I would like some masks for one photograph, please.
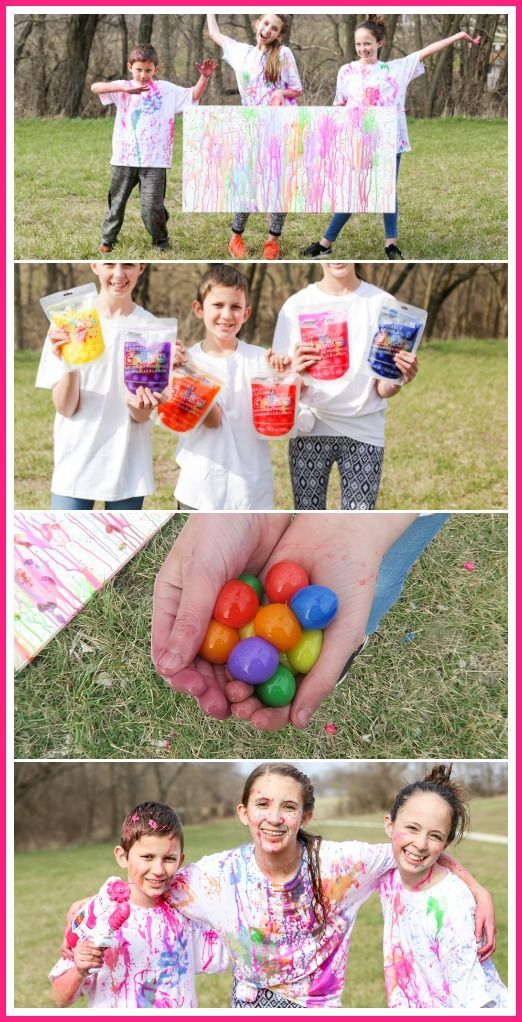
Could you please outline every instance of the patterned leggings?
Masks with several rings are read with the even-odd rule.
[[[289,444],[290,469],[295,510],[325,510],[328,484],[333,464],[337,463],[340,471],[342,490],[341,510],[370,510],[375,507],[383,465],[384,448],[363,443],[347,437],[321,436],[302,436],[291,440]]]
[[[303,1010],[303,1006],[295,1002],[288,1000],[276,992],[266,988],[258,989],[256,997],[253,1002],[243,1000],[238,997],[236,991],[239,985],[234,979],[231,1006],[234,1008],[240,1008],[255,1009],[267,1007],[268,1008],[284,1008],[299,1009]]]
[[[278,237],[281,235],[287,213],[267,213],[267,220],[269,233]],[[250,213],[243,213],[239,212],[234,215],[231,227],[232,231],[236,234],[242,234],[245,228]]]

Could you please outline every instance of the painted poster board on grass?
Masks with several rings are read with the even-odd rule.
[[[123,567],[172,516],[173,512],[88,512],[16,512],[14,526],[14,616],[15,670],[22,669],[84,607],[90,597]]]
[[[378,107],[351,109],[343,107],[207,107],[189,109],[183,116],[183,212],[279,212],[329,214],[334,212],[373,213],[393,212],[395,208],[397,117],[394,108]]]

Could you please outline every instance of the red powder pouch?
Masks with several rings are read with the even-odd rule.
[[[253,425],[258,434],[267,438],[286,438],[295,431],[296,416],[299,398],[300,382],[298,374],[268,374],[264,376],[259,376],[251,379],[252,409]]]
[[[321,351],[321,359],[307,371],[309,376],[319,380],[333,380],[341,377],[349,370],[349,348],[348,327],[346,310],[307,311],[297,315],[302,343],[315,343],[320,345]]]
[[[158,407],[157,414],[157,421],[165,427],[178,434],[183,434],[197,428],[202,422],[214,404],[222,388],[222,383],[216,378],[199,370],[193,364],[186,364],[173,369],[169,385],[167,400]]]

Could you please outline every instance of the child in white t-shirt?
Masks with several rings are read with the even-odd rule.
[[[129,394],[125,404],[119,392],[121,347],[120,338],[122,331],[135,328],[154,319],[151,313],[135,305],[132,294],[145,265],[138,263],[92,263],[91,268],[99,279],[100,289],[97,304],[106,350],[100,358],[87,364],[80,370],[67,371],[62,356],[62,346],[70,339],[64,331],[51,327],[45,340],[35,386],[51,389],[56,412],[54,427],[54,468],[51,485],[51,508],[59,510],[89,510],[97,500],[104,502],[107,510],[141,509],[145,496],[154,492],[151,438],[149,416],[161,398],[146,388],[139,388],[135,395]]]
[[[128,66],[133,82],[123,80],[93,83],[90,90],[99,96],[103,105],[116,105],[116,116],[113,133],[112,172],[108,201],[103,227],[103,235],[99,250],[103,254],[109,253],[115,244],[122,226],[127,202],[135,186],[139,183],[141,214],[143,222],[156,248],[166,251],[170,249],[167,227],[168,213],[164,204],[166,185],[166,171],[171,167],[174,136],[174,116],[198,103],[217,64],[210,59],[196,65],[201,75],[193,88],[186,89],[169,82],[153,80],[159,69],[158,57],[155,48],[149,44],[139,44],[130,52]]]
[[[187,1009],[197,1007],[194,979],[196,973],[224,972],[228,964],[228,952],[217,934],[210,926],[188,920],[163,898],[183,861],[183,830],[177,814],[168,806],[155,802],[145,802],[137,806],[123,821],[120,844],[114,849],[118,867],[127,871],[128,884],[117,877],[111,877],[77,915],[67,935],[67,944],[73,951],[73,958],[62,957],[50,973],[53,1003],[60,1007],[67,1007],[86,993],[90,1008],[182,1008]]]
[[[388,1007],[401,1010],[416,1008],[466,1010],[507,1007],[507,992],[491,960],[480,962],[475,936],[475,902],[466,884],[440,864],[439,858],[451,842],[462,837],[468,822],[468,811],[462,786],[451,780],[451,768],[438,764],[421,780],[407,785],[396,797],[390,813],[385,819],[385,831],[391,840],[397,867],[380,878],[378,887],[384,916],[384,966]]]
[[[396,301],[383,290],[360,279],[353,263],[330,263],[322,264],[323,279],[292,295],[283,305],[277,318],[272,351],[284,359],[273,358],[273,362],[280,367],[290,360],[294,371],[305,372],[319,361],[318,346],[302,342],[298,318],[300,314],[326,310],[339,314],[343,320],[348,339],[349,370],[336,379],[317,379],[307,376],[300,400],[311,409],[314,419],[308,435],[289,440],[290,469],[296,510],[320,510],[325,508],[329,477],[334,464],[339,464],[342,510],[366,510],[375,508],[383,465],[387,400],[400,393],[402,387],[390,380],[377,380],[365,370],[371,341],[378,329],[379,316],[383,303]],[[405,383],[411,382],[418,372],[417,355],[402,351],[393,357]]]
[[[175,460],[181,469],[175,491],[179,507],[201,510],[272,510],[274,501],[272,471],[268,442],[255,431],[252,419],[250,380],[267,370],[267,360],[262,348],[244,342],[237,336],[251,312],[248,302],[248,283],[245,277],[230,265],[216,264],[200,281],[197,298],[193,303],[193,312],[205,325],[205,339],[187,349],[188,358],[200,369],[219,379],[223,385],[218,401],[198,428],[179,437]]]
[[[208,31],[213,41],[223,49],[223,57],[235,72],[242,105],[249,107],[295,105],[297,99],[302,93],[301,81],[293,53],[283,42],[289,27],[288,15],[267,13],[259,17],[255,22],[256,44],[252,45],[234,40],[220,32],[215,14],[207,14]],[[277,259],[280,255],[279,240],[287,214],[271,212],[267,215],[269,231],[268,238],[263,247],[262,258]],[[231,227],[232,235],[229,245],[229,253],[236,259],[245,258],[248,253],[242,237],[250,213],[245,212],[239,212],[234,215]]]

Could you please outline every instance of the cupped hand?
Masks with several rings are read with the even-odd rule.
[[[198,513],[190,517],[157,575],[153,600],[152,639],[152,657],[155,667],[173,689],[195,697],[202,711],[222,720],[230,715],[230,705],[225,695],[226,679],[224,667],[209,664],[197,656],[207,629],[219,591],[225,583],[245,571],[257,575],[277,545],[290,522],[290,514],[208,514]]]
[[[314,712],[333,690],[350,656],[364,639],[373,599],[379,568],[384,550],[380,531],[369,515],[350,515],[347,522],[344,515],[301,513],[293,521],[270,558],[262,574],[262,579],[272,564],[284,559],[295,560],[305,568],[312,584],[324,585],[334,590],[339,597],[339,608],[336,618],[324,633],[322,651],[315,665],[300,682],[291,706],[274,709],[263,706],[257,698],[253,689],[236,682],[229,682],[225,691],[233,706],[232,715],[250,722],[261,730],[277,730],[290,722],[299,728],[305,728]]]

